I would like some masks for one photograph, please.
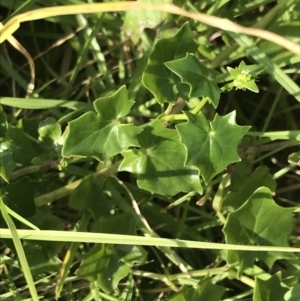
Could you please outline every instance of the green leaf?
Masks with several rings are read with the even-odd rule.
[[[266,69],[266,68],[260,65],[246,65],[243,60],[236,69],[235,68],[227,67],[228,70],[230,74],[234,77],[234,81],[226,86],[230,89],[229,90],[233,87],[237,88],[235,89],[240,89],[245,90],[247,89],[258,94],[259,90],[255,82],[255,78],[262,72]]]
[[[18,166],[17,165],[13,159],[13,151],[11,141],[7,138],[8,128],[7,117],[1,105],[0,106],[0,175],[7,183],[9,180],[9,178],[14,169]]]
[[[238,67],[234,68],[228,67],[227,68],[229,72],[235,79],[239,76],[243,74],[245,75],[247,74],[253,77],[256,77],[266,69],[264,66],[256,64],[252,65],[246,65],[244,61],[241,61]]]
[[[235,176],[235,173],[231,177],[231,181],[232,185],[230,187],[231,192],[227,194],[223,201],[222,206],[227,208],[230,207],[230,211],[236,210],[242,205],[243,205],[248,198],[253,194],[255,190],[263,186],[269,188],[273,193],[276,187],[276,183],[272,176],[269,172],[268,168],[264,166],[258,168],[248,177],[240,177],[240,175]],[[238,180],[238,185],[234,185],[236,180]],[[237,187],[233,191],[232,188]]]
[[[44,145],[49,147],[54,146],[55,146],[60,143],[61,135],[61,128],[60,124],[53,118],[51,117],[44,120],[40,122],[38,130],[39,134],[39,139],[42,143]]]
[[[134,262],[144,262],[146,255],[146,253],[142,247],[134,246],[110,245],[106,245],[96,245],[87,253],[80,266],[77,272],[77,275],[90,281],[97,281],[99,287],[107,293],[113,293],[116,289],[120,280],[127,276]],[[135,235],[135,224],[131,214],[122,214],[115,217],[101,218],[96,222],[93,228],[93,232]]]
[[[42,119],[42,116],[38,116],[40,117],[30,118],[23,118],[22,121],[23,128],[25,133],[32,137],[36,139],[38,139],[39,134],[38,131],[39,125]]]
[[[281,280],[280,274],[276,274],[272,276],[267,280],[263,280],[257,277],[255,279],[255,284],[253,297],[253,301],[275,301],[284,300],[284,296],[288,289],[281,286],[280,280]]]
[[[293,152],[295,153],[291,153],[288,157],[288,162],[291,164],[300,166],[300,152]]]
[[[123,30],[126,36],[131,38],[134,43],[137,44],[141,36],[141,34],[145,28],[153,28],[157,26],[166,19],[167,15],[165,12],[151,10],[131,10],[127,12],[125,18],[123,26]],[[168,4],[172,2],[171,0],[139,0],[135,2],[151,4]]]
[[[0,138],[2,138],[6,137],[7,132],[8,128],[7,118],[2,106],[0,104]]]
[[[264,186],[255,191],[247,201],[237,210],[228,215],[223,231],[225,235],[226,243],[231,244],[259,245],[268,246],[289,246],[288,239],[294,227],[296,222],[293,218],[293,214],[294,208],[283,208],[277,205],[272,198],[272,194],[270,190]],[[272,266],[275,260],[284,258],[291,259],[296,257],[292,254],[277,252],[267,253],[269,252],[255,252],[233,251],[228,251],[227,256],[228,263],[233,263],[238,261],[240,265],[239,270],[240,275],[247,267],[252,267],[255,260],[263,260],[268,266]]]
[[[34,196],[37,184],[37,183],[33,182],[27,177],[23,177],[18,181],[13,183],[9,183],[6,188],[6,193],[4,197],[5,204],[11,209],[15,211],[19,214],[24,217],[29,217],[35,215],[35,209]]]
[[[170,301],[196,301],[203,300],[216,301],[220,301],[222,296],[225,292],[225,288],[217,285],[212,284],[210,279],[208,278],[204,278],[206,279],[201,280],[198,285],[196,289],[192,287],[193,288],[184,288],[172,297],[171,296]]]
[[[17,123],[16,127],[10,126],[8,135],[10,140],[12,141],[13,151],[13,157],[16,162],[24,166],[31,165],[33,159],[39,156],[45,152],[43,148],[36,139],[31,136],[24,131],[23,122],[22,119]]]
[[[112,157],[131,146],[138,146],[136,135],[143,130],[131,124],[122,124],[120,119],[124,117],[129,113],[131,108],[134,103],[133,101],[128,100],[126,87],[123,86],[111,96],[98,99],[93,103],[97,114],[93,112],[88,112],[75,120],[70,122],[62,152],[64,157],[77,156],[90,156],[100,160],[104,161]]]
[[[88,280],[91,282],[96,281],[99,286],[104,292],[108,294],[112,294],[116,289],[120,280],[127,276],[130,271],[131,266],[121,261],[119,257],[115,253],[115,249],[114,245],[95,245],[86,255],[81,264],[76,274],[80,277]]]
[[[300,283],[297,284],[291,288],[292,289],[288,291],[285,296],[284,300],[289,301],[296,301],[300,300]]]
[[[13,158],[13,151],[11,147],[11,143],[7,140],[5,141],[1,141],[0,146],[0,175],[7,183],[9,180],[9,178],[12,173],[17,166],[17,165]]]
[[[208,68],[202,63],[192,54],[188,53],[184,58],[166,62],[165,64],[169,69],[180,77],[182,83],[188,84],[190,88],[189,94],[189,98],[196,97],[208,97],[215,108],[218,106],[221,92],[220,88],[216,85],[215,80],[216,76],[220,74],[215,71]]]
[[[235,111],[222,117],[217,114],[212,122],[209,122],[201,112],[197,116],[186,111],[185,113],[188,119],[187,123],[180,124],[176,126],[178,132],[180,137],[181,143],[185,146],[187,154],[186,159],[186,165],[191,166],[196,166],[200,171],[201,175],[207,183],[216,175],[225,169],[230,164],[241,160],[237,152],[237,145],[249,129],[249,126],[237,126],[235,119],[236,114]]]
[[[108,199],[103,192],[103,187],[102,183],[99,183],[99,180],[94,179],[94,175],[90,175],[83,179],[79,185],[72,193],[70,197],[69,204],[70,206],[79,210],[89,210],[92,214],[95,219],[108,215],[112,207],[112,203]]]
[[[167,129],[163,126],[161,122],[157,120],[151,123],[138,137],[139,142],[141,149],[128,150],[122,153],[124,159],[120,166],[119,170],[127,171],[137,174],[138,179],[137,183],[140,188],[156,193],[167,196],[172,196],[180,192],[196,191],[202,194],[202,189],[197,169],[184,166],[185,154],[184,146],[180,144],[178,135],[175,130]]]
[[[151,54],[149,60],[148,65],[143,75],[143,83],[148,90],[153,94],[159,103],[169,102],[170,103],[175,103],[180,94],[179,91],[188,91],[189,87],[185,84],[181,84],[178,76],[169,70],[164,64],[164,63],[182,58],[188,53],[194,53],[198,46],[193,40],[191,30],[187,21],[174,36],[157,41]]]

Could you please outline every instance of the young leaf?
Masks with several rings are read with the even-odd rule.
[[[254,192],[251,196],[239,209],[228,215],[223,231],[225,235],[226,243],[231,244],[261,245],[268,246],[289,246],[288,239],[294,227],[296,221],[293,218],[293,214],[294,208],[283,208],[277,205],[272,198],[272,193],[267,187],[261,187]],[[293,254],[277,252],[267,253],[269,252],[255,252],[233,251],[228,251],[227,256],[228,263],[240,262],[239,273],[242,273],[247,267],[252,267],[255,260],[263,260],[268,266],[272,266],[275,260],[284,258],[289,259],[294,258]]]
[[[184,288],[184,289],[180,291],[172,297],[171,297],[170,301],[196,301],[203,300],[216,301],[220,301],[222,296],[225,292],[225,288],[211,283],[211,280],[208,278],[204,278],[206,279],[201,280],[198,285],[196,289],[192,287],[193,288]]]
[[[218,106],[221,91],[219,87],[215,84],[215,78],[219,73],[215,71],[208,68],[203,64],[192,54],[188,53],[184,58],[166,62],[165,64],[169,69],[180,77],[182,83],[188,84],[190,88],[189,94],[189,98],[194,97],[208,97],[215,108]]]
[[[256,277],[253,297],[253,301],[272,301],[285,300],[284,296],[288,290],[287,288],[281,286],[280,280],[281,280],[280,274],[276,274],[271,276],[268,280],[263,280],[257,277]]]
[[[200,171],[201,175],[207,183],[217,174],[225,169],[230,164],[241,160],[237,152],[237,145],[249,129],[249,126],[239,126],[236,124],[235,117],[236,113],[234,111],[222,117],[216,114],[213,121],[209,122],[201,112],[197,116],[185,111],[188,121],[185,123],[177,125],[176,128],[179,134],[181,143],[185,146],[187,152],[186,161],[186,165],[191,166],[196,166]]]
[[[264,67],[260,65],[248,65],[248,66],[242,61],[237,68],[235,68],[227,67],[227,68],[229,72],[234,78],[234,79],[233,83],[229,84],[228,87],[236,87],[234,88],[239,89],[246,90],[247,89],[258,94],[259,90],[255,82],[255,78],[262,72],[266,69]]]
[[[184,85],[180,83],[179,77],[168,69],[164,64],[166,62],[178,59],[184,57],[188,53],[194,53],[198,46],[193,40],[191,30],[187,21],[174,36],[160,40],[155,44],[154,49],[150,56],[148,65],[143,75],[143,83],[148,90],[153,94],[159,103],[169,102],[170,103],[175,103],[177,99],[179,90],[185,90]],[[182,87],[177,87],[176,85],[180,86]]]
[[[91,112],[87,112],[75,120],[70,122],[62,152],[64,157],[75,156],[90,156],[100,160],[104,161],[110,158],[131,146],[138,146],[136,135],[143,130],[131,124],[121,124],[120,119],[128,114],[134,102],[129,100],[128,100],[126,87],[123,86],[111,96],[98,99],[94,102],[94,106],[97,113]]]
[[[176,131],[164,127],[160,121],[154,121],[137,137],[142,149],[129,150],[122,153],[124,159],[120,166],[119,170],[127,171],[137,174],[138,178],[137,183],[140,188],[156,193],[168,196],[172,196],[180,192],[196,191],[202,194],[202,189],[197,169],[192,167],[184,167],[185,153],[184,147],[180,144],[178,135]]]

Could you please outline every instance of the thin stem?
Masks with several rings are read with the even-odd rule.
[[[191,109],[191,113],[196,114],[200,111],[209,100],[209,99],[210,98],[206,97],[202,99],[196,107],[192,110]]]
[[[118,177],[113,176],[113,177],[118,183],[120,185],[124,188],[128,195],[132,203],[135,212],[146,229],[149,235],[153,237],[159,237],[159,236],[150,226],[145,218],[142,214],[134,197],[130,190],[127,187],[124,183],[124,182],[117,178]],[[186,274],[188,275],[188,271],[182,261],[180,257],[170,248],[166,247],[164,251],[172,257],[173,257],[181,271]],[[172,286],[173,288],[173,283]]]
[[[168,115],[162,116],[162,117],[158,119],[163,122],[170,122],[180,120],[187,120],[187,118],[185,114],[176,114],[174,115]]]

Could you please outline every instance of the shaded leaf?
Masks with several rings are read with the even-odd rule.
[[[141,145],[141,149],[130,150],[122,153],[124,159],[121,164],[119,170],[127,171],[137,174],[138,179],[137,183],[140,188],[147,190],[153,193],[157,193],[168,196],[172,196],[180,192],[196,191],[202,194],[202,188],[197,169],[192,167],[184,167],[185,154],[185,150],[182,144],[180,144],[178,135],[176,131],[164,127],[160,121],[154,121],[138,136],[139,144]]]
[[[131,146],[138,146],[136,135],[143,130],[131,124],[122,124],[120,119],[124,117],[129,113],[131,108],[134,103],[133,101],[128,100],[126,87],[123,86],[111,96],[98,99],[94,102],[94,106],[97,113],[91,112],[87,112],[75,120],[70,122],[62,152],[64,157],[75,156],[90,156],[98,159],[104,161],[110,158]]]
[[[136,262],[141,262],[145,260],[146,254],[143,248],[139,246],[106,245],[96,245],[87,253],[80,266],[77,272],[77,275],[90,281],[97,281],[99,287],[107,293],[113,293],[116,289],[120,280],[127,276],[131,269],[131,266]],[[115,217],[101,218],[96,222],[93,228],[94,232],[135,235],[135,224],[131,214],[122,214]]]
[[[235,185],[237,189],[228,193],[223,201],[222,206],[228,208],[232,211],[237,209],[244,204],[247,199],[253,194],[255,190],[263,186],[269,188],[274,193],[276,186],[276,181],[274,180],[267,167],[263,166],[257,168],[249,177],[238,179],[239,185]],[[236,179],[233,173],[232,177],[232,183],[234,186],[234,179]]]
[[[169,102],[170,103],[175,103],[178,97],[184,95],[180,95],[179,91],[189,91],[189,86],[180,83],[180,78],[166,67],[164,63],[169,61],[176,60],[183,57],[188,53],[194,53],[198,46],[193,40],[191,30],[187,21],[174,36],[158,40],[154,47],[149,59],[148,65],[143,75],[143,83],[148,90],[153,94],[159,103]]]
[[[222,117],[216,114],[214,120],[210,123],[201,112],[197,116],[186,111],[185,113],[188,119],[187,123],[180,124],[176,126],[178,132],[180,137],[181,143],[185,146],[187,154],[186,159],[186,165],[198,167],[201,175],[207,183],[216,175],[223,170],[230,164],[241,160],[240,159],[237,150],[238,143],[250,128],[249,126],[239,126],[236,124],[235,117],[236,113],[234,111]]]
[[[13,183],[9,183],[6,188],[6,193],[4,199],[7,206],[19,214],[24,217],[29,217],[35,215],[35,209],[34,196],[37,185],[37,183],[33,182],[27,177],[23,177],[18,181]]]
[[[170,301],[196,301],[203,300],[216,301],[220,301],[222,296],[225,292],[225,288],[217,285],[212,284],[210,278],[206,278],[199,282],[199,283],[196,289],[192,287],[193,288],[185,288],[180,291],[173,296],[171,297]]]
[[[263,280],[257,277],[256,277],[253,297],[253,301],[275,301],[284,300],[284,296],[288,289],[281,286],[280,280],[281,280],[280,274],[276,274],[272,276],[267,280]]]
[[[190,89],[189,94],[189,98],[196,97],[208,97],[215,108],[218,106],[221,92],[220,88],[216,85],[215,80],[216,76],[220,73],[208,68],[202,63],[192,54],[188,53],[184,58],[166,62],[165,64],[169,69],[180,77],[182,83],[189,85]]]
[[[23,128],[25,132],[26,133],[32,137],[36,139],[38,139],[39,134],[38,131],[39,125],[42,119],[42,116],[38,116],[40,117],[32,118],[23,118],[22,120]]]
[[[259,245],[268,246],[289,246],[288,239],[294,227],[296,222],[293,218],[293,208],[283,208],[277,205],[272,198],[272,194],[270,190],[264,186],[255,191],[247,201],[238,209],[228,215],[223,231],[225,235],[226,243],[231,244]],[[296,257],[292,254],[279,252],[258,252],[228,251],[227,256],[228,263],[233,263],[238,261],[240,265],[239,270],[240,275],[247,267],[252,267],[255,260],[263,260],[268,266],[272,266],[275,260],[280,259],[291,259]]]
[[[107,198],[103,192],[103,185],[98,180],[94,179],[94,175],[90,175],[83,179],[79,185],[72,193],[69,200],[69,204],[70,206],[79,210],[89,210],[92,214],[95,219],[108,215],[112,207],[111,201]]]
[[[23,128],[23,120],[19,120],[16,126],[17,127],[9,126],[9,132],[8,136],[12,143],[13,151],[13,157],[15,162],[25,166],[31,165],[33,159],[41,155],[46,152],[43,147],[39,144],[37,140],[25,132]]]

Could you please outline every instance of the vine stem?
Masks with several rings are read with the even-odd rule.
[[[191,111],[192,114],[197,114],[204,106],[208,101],[209,99],[210,98],[206,97],[202,99],[196,107],[192,110]]]

